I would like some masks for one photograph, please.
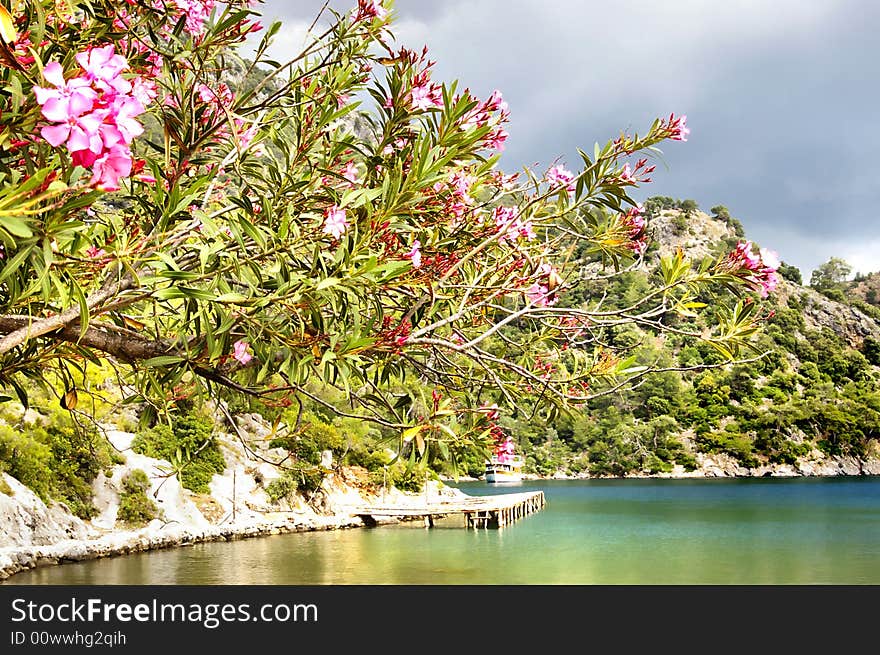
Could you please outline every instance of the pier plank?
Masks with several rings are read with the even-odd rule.
[[[543,508],[545,504],[544,491],[534,491],[514,494],[503,494],[488,496],[470,496],[449,500],[443,500],[416,505],[398,506],[386,505],[354,506],[343,508],[352,515],[364,517],[425,517],[426,527],[433,527],[435,517],[459,514],[465,518],[465,527],[484,528],[491,526],[500,527],[511,524],[522,518]]]

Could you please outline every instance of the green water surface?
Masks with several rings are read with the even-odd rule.
[[[34,584],[805,584],[880,584],[880,477],[856,478],[546,481],[498,487],[477,483],[459,485],[468,493],[480,494],[544,489],[548,503],[544,510],[502,530],[464,530],[460,519],[441,521],[432,531],[416,525],[286,535],[233,542],[213,543],[39,569],[13,576],[7,583]]]

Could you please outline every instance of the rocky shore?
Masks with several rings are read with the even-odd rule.
[[[794,464],[770,463],[751,468],[743,466],[737,459],[724,453],[714,454],[698,453],[695,457],[698,464],[696,469],[689,471],[680,465],[674,466],[672,471],[656,473],[636,472],[627,474],[625,478],[712,478],[735,477],[818,477],[843,476],[880,475],[880,458],[875,453],[864,459],[848,456],[828,456],[818,451],[814,451],[809,455],[798,459]],[[530,474],[524,474],[523,478],[532,480],[549,479],[594,479],[598,477],[614,478],[616,476],[594,476],[586,472],[571,474],[560,470],[550,475],[545,476]]]
[[[92,485],[98,515],[86,522],[76,517],[64,505],[53,502],[48,504],[11,476],[0,472],[0,482],[8,491],[0,494],[0,580],[34,567],[114,556],[203,542],[234,540],[268,535],[359,527],[363,526],[361,519],[350,513],[350,508],[380,502],[397,505],[421,505],[427,493],[430,497],[451,496],[462,493],[439,482],[431,482],[425,493],[409,494],[393,489],[379,491],[364,482],[365,471],[339,466],[326,476],[319,490],[307,498],[296,493],[280,505],[270,502],[265,486],[280,473],[230,435],[220,441],[228,467],[211,481],[209,494],[195,494],[182,487],[177,479],[166,474],[169,464],[131,451],[132,434],[107,428],[106,436],[126,461],[113,467],[109,477],[101,473]],[[689,478],[829,476],[880,475],[880,454],[873,452],[864,460],[851,457],[832,457],[815,450],[793,464],[767,464],[749,469],[727,454],[696,454],[698,467],[691,472],[678,465],[670,473],[635,473],[626,477]],[[158,505],[160,517],[137,529],[117,520],[123,478],[135,468],[146,472],[152,485],[148,492]],[[267,428],[256,415],[240,418],[239,426],[254,436]],[[525,475],[529,479],[585,479],[592,475],[559,471],[549,476]]]
[[[209,494],[196,494],[182,487],[176,477],[167,477],[168,463],[134,453],[131,449],[132,434],[109,428],[106,433],[109,440],[125,459],[125,463],[114,466],[111,477],[100,474],[93,484],[94,502],[99,514],[87,522],[77,518],[63,504],[52,502],[47,505],[34,492],[7,474],[0,472],[0,482],[5,482],[7,493],[0,493],[0,581],[29,568],[100,558],[203,542],[234,540],[268,535],[359,527],[364,525],[360,518],[351,514],[347,508],[372,504],[380,493],[382,502],[396,505],[421,504],[427,493],[431,498],[460,494],[456,490],[432,481],[425,493],[409,494],[393,489],[378,491],[363,482],[360,470],[339,466],[326,475],[320,489],[306,497],[296,493],[280,504],[271,503],[265,491],[266,485],[280,474],[271,464],[253,457],[253,453],[229,435],[221,441],[227,467],[223,474],[213,476]],[[123,478],[135,468],[146,472],[152,484],[148,494],[158,506],[160,517],[139,528],[133,529],[117,519]],[[242,421],[246,429],[257,431],[263,427],[251,416]]]

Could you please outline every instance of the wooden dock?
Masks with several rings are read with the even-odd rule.
[[[453,515],[463,515],[465,528],[498,528],[503,527],[542,509],[546,505],[543,490],[523,493],[505,494],[486,496],[471,496],[410,506],[364,506],[347,508],[352,515],[358,516],[367,523],[375,524],[377,517],[424,518],[426,527],[433,527],[435,518]]]

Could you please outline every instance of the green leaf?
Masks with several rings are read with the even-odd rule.
[[[0,216],[0,226],[6,230],[14,236],[22,238],[28,238],[34,235],[25,219],[13,216]]]
[[[185,361],[182,356],[166,355],[164,356],[159,356],[145,360],[142,365],[149,367],[165,367],[180,363]]]
[[[317,285],[316,290],[320,291],[339,284],[340,283],[340,279],[336,277],[330,277],[323,280]]]
[[[425,426],[421,425],[416,426],[404,430],[401,436],[404,443],[408,443],[414,438],[423,430]]]

